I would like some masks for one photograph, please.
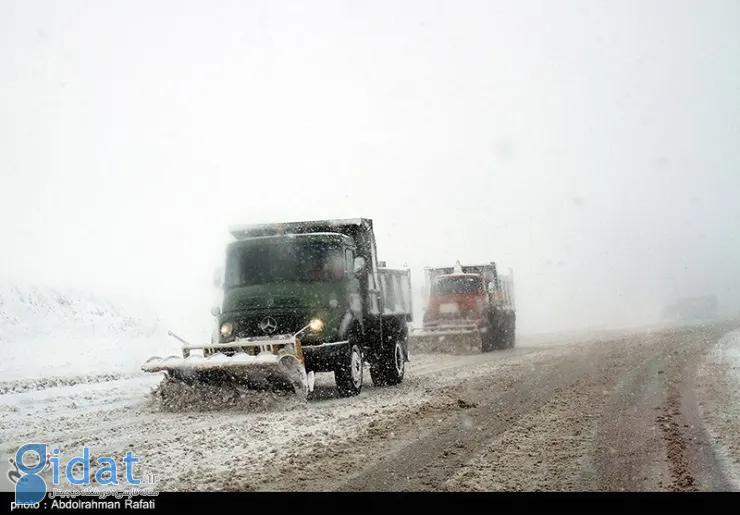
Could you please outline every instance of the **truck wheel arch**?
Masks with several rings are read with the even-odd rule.
[[[352,312],[348,310],[345,314],[340,324],[339,331],[339,336],[341,340],[346,340],[352,332],[356,332],[362,341],[363,339],[363,324],[358,318],[354,316]]]

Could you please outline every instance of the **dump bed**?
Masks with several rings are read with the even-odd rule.
[[[495,282],[497,277],[497,271],[496,264],[492,262],[488,264],[472,265],[459,265],[458,272],[479,274],[483,275],[487,282],[491,281]],[[434,279],[441,275],[447,275],[455,273],[455,266],[450,266],[446,267],[425,267],[426,282],[429,287]]]
[[[485,283],[493,282],[496,286],[498,279],[496,264],[492,262],[488,264],[470,265],[462,265],[458,262],[455,266],[431,267],[425,267],[425,282],[424,295],[426,300],[431,293],[431,286],[436,278],[442,275],[449,275],[455,273],[473,273],[483,275]]]
[[[501,297],[501,304],[505,307],[516,310],[516,306],[514,290],[513,272],[510,268],[508,275],[499,275],[498,277],[499,289]]]
[[[412,321],[413,317],[412,291],[411,284],[410,269],[394,269],[382,267],[378,269],[380,284],[382,304],[382,313],[386,315],[404,315],[408,322]]]

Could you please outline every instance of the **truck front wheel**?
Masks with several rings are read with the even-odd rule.
[[[348,354],[343,356],[342,360],[334,371],[335,381],[339,395],[342,397],[356,396],[361,392],[363,384],[364,366],[364,359],[362,350],[356,339],[351,338],[349,342],[349,347]]]

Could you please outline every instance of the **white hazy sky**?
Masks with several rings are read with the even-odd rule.
[[[419,287],[423,265],[492,260],[514,269],[520,328],[527,331],[651,321],[675,295],[716,293],[727,310],[740,307],[740,2],[712,0],[317,1],[175,0],[38,1],[4,0],[0,4],[0,273],[5,281],[30,281],[137,296],[186,317],[208,309],[212,271],[220,259],[229,224],[363,216],[375,220],[380,257],[392,265],[410,264]]]

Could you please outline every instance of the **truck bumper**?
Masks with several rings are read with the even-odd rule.
[[[477,333],[482,325],[482,320],[477,318],[467,319],[458,318],[456,319],[451,318],[449,319],[439,319],[432,321],[428,321],[424,323],[423,327],[415,330],[413,334],[419,336],[428,335],[440,336],[458,334]]]
[[[334,370],[339,362],[347,354],[349,341],[345,340],[337,342],[330,342],[312,345],[304,344],[302,348],[307,371],[322,372],[329,372]]]

